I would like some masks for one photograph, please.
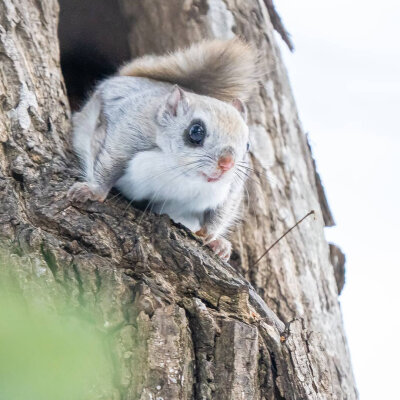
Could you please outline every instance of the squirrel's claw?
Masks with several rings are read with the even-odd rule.
[[[222,237],[217,238],[215,235],[207,233],[206,229],[203,226],[199,231],[195,232],[197,236],[201,237],[204,243],[204,245],[208,245],[219,257],[225,261],[228,261],[231,255],[232,246],[230,242],[226,239]]]
[[[209,246],[219,257],[225,261],[228,261],[231,255],[232,246],[230,242],[224,238],[220,237],[220,238],[213,240],[207,244],[209,245]]]

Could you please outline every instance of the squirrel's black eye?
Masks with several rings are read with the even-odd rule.
[[[250,143],[248,142],[247,141],[246,150],[247,151],[249,151],[250,147]]]
[[[198,145],[202,144],[206,135],[206,131],[204,126],[200,123],[195,122],[191,125],[188,132],[189,140],[192,143]]]

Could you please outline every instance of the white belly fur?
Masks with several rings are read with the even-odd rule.
[[[208,182],[203,176],[192,170],[190,166],[180,166],[170,161],[171,157],[158,150],[137,153],[130,161],[125,173],[117,182],[116,187],[128,198],[135,201],[148,200],[154,204],[153,211],[168,214],[175,222],[179,222],[193,231],[200,229],[202,221],[202,213],[208,209],[215,209],[218,205],[222,204],[228,195],[230,186],[230,180],[222,180],[215,182]]]

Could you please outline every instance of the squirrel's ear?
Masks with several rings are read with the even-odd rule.
[[[158,113],[158,122],[162,125],[167,124],[172,118],[186,114],[189,109],[189,103],[187,97],[185,93],[178,85],[174,85],[170,93],[165,101],[162,105]]]
[[[174,117],[185,114],[189,108],[189,104],[185,93],[178,85],[174,85],[174,86],[167,99],[165,106],[165,111],[169,114]]]
[[[245,122],[247,122],[247,109],[245,105],[242,100],[241,100],[237,98],[233,100],[232,100],[231,104],[238,110]]]

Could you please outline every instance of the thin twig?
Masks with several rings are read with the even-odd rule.
[[[290,232],[309,216],[315,214],[315,212],[316,211],[312,210],[309,212],[302,218],[298,221],[287,231],[280,237],[270,246],[267,249],[256,261],[253,265],[253,268],[274,246]]]

